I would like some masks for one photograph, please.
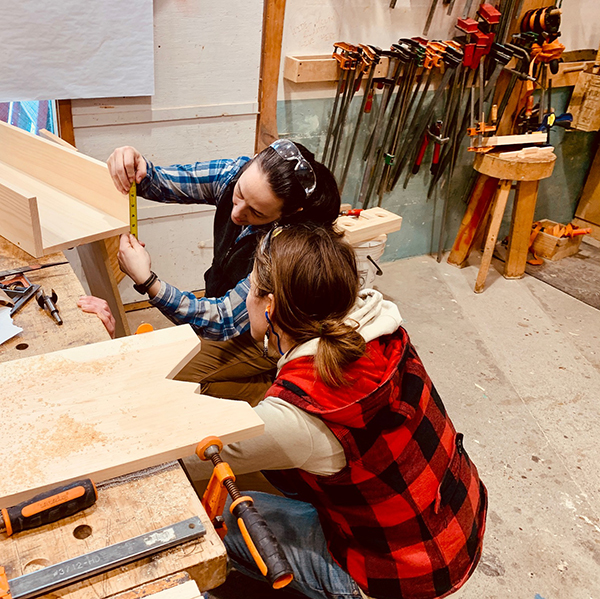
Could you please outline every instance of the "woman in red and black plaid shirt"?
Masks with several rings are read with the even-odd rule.
[[[457,433],[405,330],[397,307],[374,290],[360,292],[353,250],[339,235],[320,228],[273,229],[258,247],[247,303],[253,337],[280,351],[277,379],[256,409],[265,423],[265,435],[226,447],[222,454],[237,474],[259,470],[286,496],[250,493],[277,538],[294,570],[293,588],[314,599],[370,596],[377,599],[436,598],[452,593],[468,579],[480,558],[486,511],[486,490],[462,444],[463,435]],[[233,519],[225,542],[235,568],[250,575],[260,576]]]

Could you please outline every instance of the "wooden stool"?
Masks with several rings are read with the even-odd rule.
[[[516,190],[509,237],[509,244],[503,277],[511,279],[520,278],[524,275],[540,179],[551,177],[557,156],[550,152],[541,152],[535,155],[517,157],[514,153],[490,153],[476,155],[474,169],[482,175],[476,186],[468,206],[451,253],[448,262],[461,267],[465,262],[473,246],[477,231],[481,226],[489,209],[491,217],[480,268],[475,285],[475,292],[480,294],[483,290],[510,191],[515,180]],[[485,191],[495,187],[496,191],[490,207],[489,197]]]

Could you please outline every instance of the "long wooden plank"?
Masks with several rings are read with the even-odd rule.
[[[225,444],[254,436],[262,432],[263,424],[247,403],[222,400],[198,394],[196,384],[171,380],[180,369],[200,348],[199,340],[189,325],[185,325],[0,364],[0,379],[3,383],[0,405],[5,433],[0,448],[0,508],[15,504],[43,490],[83,476],[99,481],[161,463],[193,454],[197,444],[210,434],[220,437]]]
[[[127,197],[117,191],[112,181],[105,163],[68,148],[31,134],[16,127],[0,122],[0,161],[5,163],[69,195],[75,196],[79,199],[119,220],[127,222],[129,217]]]
[[[36,199],[38,218],[30,217],[29,232],[24,219],[19,218],[16,212],[4,226],[6,230],[4,236],[12,234],[18,241],[20,238],[23,249],[36,256],[44,255],[79,245],[103,239],[111,235],[127,232],[129,228],[128,222],[119,220],[73,196],[65,193],[35,178],[4,163],[0,163],[0,180],[9,181],[12,187],[18,186]],[[28,247],[35,248],[35,252],[26,248],[22,241],[35,236],[32,232],[37,226],[40,230],[41,238],[41,247],[27,243]],[[20,221],[24,223],[15,235],[16,227]]]

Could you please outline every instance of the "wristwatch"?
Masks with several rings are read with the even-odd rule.
[[[151,275],[144,283],[140,284],[134,284],[133,287],[137,292],[143,295],[147,294],[149,290],[152,285],[158,278],[156,274],[151,270]]]

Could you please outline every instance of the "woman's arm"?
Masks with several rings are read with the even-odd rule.
[[[170,284],[160,281],[160,288],[154,297],[150,297],[149,302],[156,307],[170,320],[176,324],[190,324],[198,335],[206,339],[223,341],[237,336],[249,330],[249,321],[246,302],[250,287],[249,276],[242,280],[231,290],[225,295],[219,298],[196,298],[192,292],[183,292]]]
[[[135,180],[138,186],[138,194],[148,199],[168,203],[203,203],[216,204],[227,186],[243,166],[249,161],[249,157],[240,157],[235,160],[226,159],[201,162],[185,165],[176,164],[168,167],[157,167],[143,157],[139,151],[129,145],[114,150],[107,160],[108,169],[116,188],[122,193],[128,193],[131,185]]]
[[[177,164],[166,167],[154,166],[150,161],[146,160],[146,167],[147,175],[138,186],[138,194],[148,199],[165,203],[181,203],[185,204],[202,203],[216,205],[226,188],[239,171],[249,159],[245,156],[234,160],[227,159],[207,161],[184,165]]]
[[[267,397],[254,408],[265,424],[265,432],[257,437],[225,446],[221,454],[222,459],[229,463],[234,473],[239,475],[262,470],[274,470],[298,468],[317,474],[326,476],[336,473],[347,464],[342,446],[327,426],[318,418],[278,398]],[[212,464],[198,460],[187,463],[193,478],[200,480],[208,479],[212,471]]]

